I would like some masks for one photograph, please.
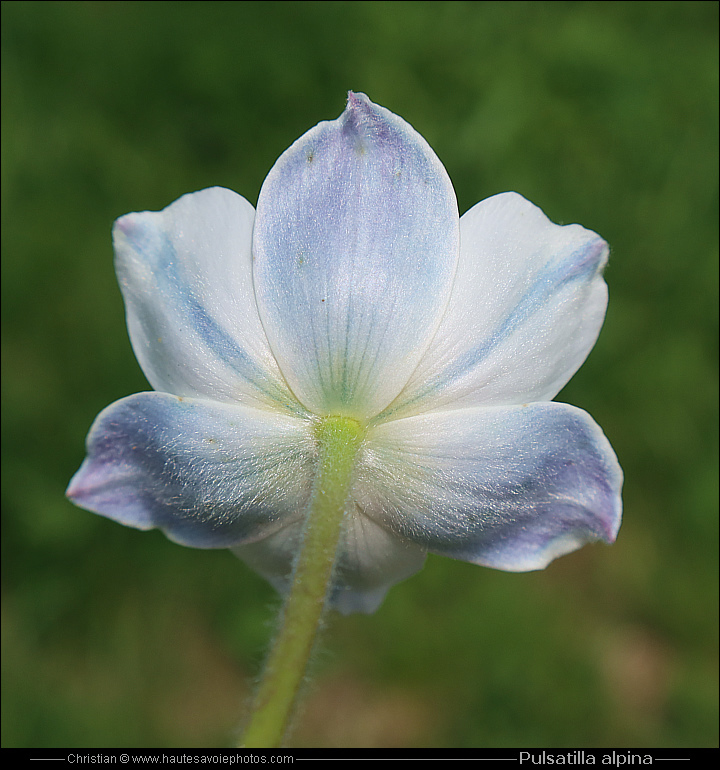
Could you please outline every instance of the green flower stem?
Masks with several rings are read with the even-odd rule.
[[[339,538],[351,485],[354,466],[365,431],[358,421],[350,418],[334,416],[325,418],[317,424],[316,435],[319,447],[319,466],[305,527],[302,547],[296,563],[291,590],[284,605],[279,632],[273,643],[254,702],[253,712],[242,743],[246,748],[275,747],[280,746],[287,728],[314,643],[331,583]]]

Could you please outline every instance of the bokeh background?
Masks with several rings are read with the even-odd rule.
[[[271,588],[227,552],[194,551],[172,544],[159,533],[135,532],[74,507],[63,498],[64,488],[84,456],[84,437],[97,411],[122,396],[148,389],[127,339],[122,302],[113,271],[109,226],[127,211],[162,208],[185,192],[222,184],[255,201],[263,179],[278,155],[308,128],[343,111],[346,90],[358,90],[407,119],[429,140],[455,183],[461,211],[493,193],[517,189],[558,222],[580,222],[604,235],[612,246],[608,319],[593,354],[558,399],[587,408],[609,436],[625,469],[625,521],[616,546],[590,546],[538,573],[506,574],[430,556],[425,571],[393,589],[375,616],[330,617],[306,701],[289,745],[357,747],[681,747],[717,745],[717,4],[713,2],[9,2],[2,3],[2,316],[3,322],[2,745],[46,747],[231,746],[271,631],[278,602]]]

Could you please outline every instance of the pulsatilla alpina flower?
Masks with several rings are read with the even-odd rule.
[[[608,293],[602,275],[609,249],[600,237],[578,225],[557,226],[518,193],[504,193],[480,202],[459,219],[454,191],[445,169],[422,137],[403,120],[359,94],[351,94],[344,114],[307,132],[280,157],[262,187],[256,211],[243,197],[220,187],[186,195],[162,211],[128,214],[114,224],[116,263],[134,351],[154,391],[132,395],[109,406],[97,418],[87,438],[88,457],[70,484],[68,496],[82,507],[140,529],[159,528],[177,543],[202,548],[230,548],[281,591],[286,590],[318,464],[316,423],[332,414],[357,420],[364,432],[345,513],[330,603],[343,612],[375,610],[391,585],[421,569],[427,551],[509,571],[534,570],[592,540],[614,541],[620,523],[622,474],[612,449],[597,423],[576,407],[550,402],[590,353],[604,319]]]

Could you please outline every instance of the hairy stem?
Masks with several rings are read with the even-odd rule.
[[[321,620],[328,593],[332,583],[333,569],[345,511],[352,481],[353,469],[364,434],[364,428],[354,419],[335,416],[323,418],[317,425],[316,432],[319,448],[318,471],[306,521],[302,546],[296,562],[291,589],[283,608],[280,628],[269,654],[255,699],[251,718],[241,746],[251,748],[280,746],[289,723]]]

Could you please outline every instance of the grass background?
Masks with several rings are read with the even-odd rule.
[[[456,185],[461,212],[492,193],[517,189],[558,222],[579,222],[601,233],[611,244],[609,312],[599,342],[583,368],[558,398],[589,410],[614,444],[625,471],[625,522],[615,547],[591,546],[536,574],[506,574],[431,556],[424,572],[393,589],[373,617],[332,617],[291,745],[359,747],[680,747],[717,745],[717,3],[703,2],[3,2],[2,11],[3,616],[2,745],[48,747],[230,746],[271,630],[277,600],[269,587],[229,553],[185,550],[158,534],[132,531],[75,508],[62,495],[84,455],[84,436],[98,410],[121,397],[148,387],[131,351],[112,265],[109,226],[123,212],[162,208],[186,191],[224,185],[254,200],[276,156],[308,128],[343,111],[346,90],[361,90],[417,127],[435,149]]]

